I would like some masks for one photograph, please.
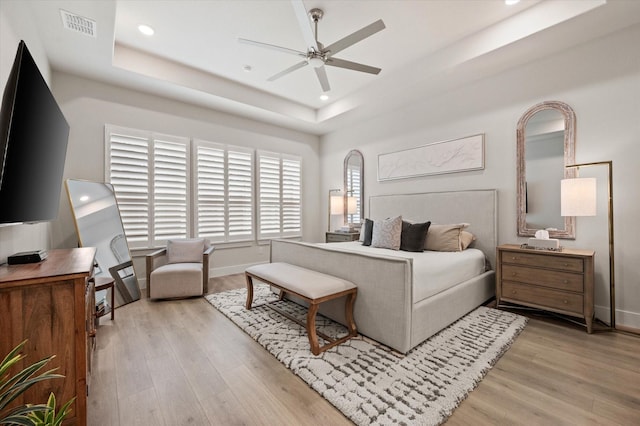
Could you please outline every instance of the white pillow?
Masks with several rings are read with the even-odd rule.
[[[373,247],[386,248],[399,251],[401,243],[402,223],[402,216],[396,216],[398,217],[388,218],[384,220],[376,220],[373,225],[372,240],[371,246]]]
[[[167,243],[167,263],[201,263],[203,259],[203,254],[205,247],[205,240],[201,238],[199,239],[190,239],[168,240]]]

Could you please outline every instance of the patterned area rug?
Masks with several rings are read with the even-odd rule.
[[[305,329],[264,305],[278,300],[267,285],[255,284],[253,308],[248,312],[245,308],[246,288],[206,296],[208,301],[264,347],[280,361],[355,423],[359,425],[381,424],[437,425],[444,422],[475,387],[508,348],[526,325],[527,319],[520,315],[484,307],[478,308],[404,355],[392,350],[377,342],[360,335],[317,356],[311,354]],[[319,315],[317,321],[318,329],[331,337],[347,334],[345,327]],[[307,309],[288,300],[277,301],[277,307],[305,321]]]

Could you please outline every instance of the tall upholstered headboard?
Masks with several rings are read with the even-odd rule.
[[[373,196],[369,197],[369,208],[368,217],[374,220],[400,215],[407,221],[416,222],[430,221],[434,224],[449,224],[465,222],[471,224],[467,230],[476,236],[474,247],[483,251],[491,263],[492,268],[495,268],[495,262],[497,239],[497,189],[473,190]]]

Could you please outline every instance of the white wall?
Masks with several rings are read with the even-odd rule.
[[[22,8],[17,7],[17,2],[2,2],[2,8],[0,8],[0,93],[3,93],[16,53],[20,39],[24,40],[28,48],[49,86],[51,86],[50,71],[48,62],[37,34],[37,30],[32,24],[31,20],[22,15]],[[17,252],[36,250],[50,247],[50,223],[37,223],[39,224],[23,225],[0,226],[0,264],[5,263],[7,256]],[[16,28],[11,26],[9,22],[20,22],[20,26]]]
[[[143,93],[133,91],[63,73],[55,72],[53,76],[54,86],[53,91],[71,127],[64,177],[104,182],[104,123],[195,138],[253,148],[298,155],[302,156],[303,172],[303,239],[308,240],[317,240],[321,237],[317,225],[321,220],[316,206],[318,202],[319,158],[318,137],[289,130]],[[246,265],[268,261],[268,246],[252,245],[248,247],[226,248],[219,246],[213,257],[212,276],[244,271]],[[53,246],[58,247],[74,247],[77,240],[68,201],[63,197],[59,218],[53,225]],[[135,268],[143,287],[145,278],[144,252],[135,251],[133,255]]]
[[[342,162],[349,149],[360,149],[365,157],[365,197],[382,194],[485,188],[497,188],[499,196],[499,243],[522,243],[525,239],[517,237],[516,202],[516,125],[519,118],[529,107],[546,100],[559,100],[567,103],[575,110],[577,118],[576,161],[581,162],[612,160],[614,164],[614,178],[617,323],[640,329],[640,234],[639,230],[640,202],[638,187],[640,180],[640,62],[637,43],[640,38],[640,25],[570,50],[429,98],[419,103],[407,105],[395,112],[324,136],[321,141],[321,159],[322,193],[342,186]],[[376,168],[377,154],[485,132],[485,170],[383,182],[377,182]],[[600,192],[599,216],[592,218],[578,218],[577,240],[563,240],[562,244],[569,247],[596,249],[596,310],[608,319],[608,262],[606,192]],[[599,175],[606,181],[606,175],[595,168],[581,170],[581,176]],[[322,210],[328,208],[324,197]]]

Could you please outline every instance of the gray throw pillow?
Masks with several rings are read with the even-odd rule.
[[[372,240],[371,246],[375,247],[392,249],[393,250],[399,250],[401,242],[402,224],[402,216],[398,216],[393,218],[388,218],[384,220],[376,220],[373,225]]]
[[[424,251],[426,236],[431,222],[429,221],[422,223],[411,223],[406,221],[402,221],[401,243],[400,250],[412,252],[420,252]]]

